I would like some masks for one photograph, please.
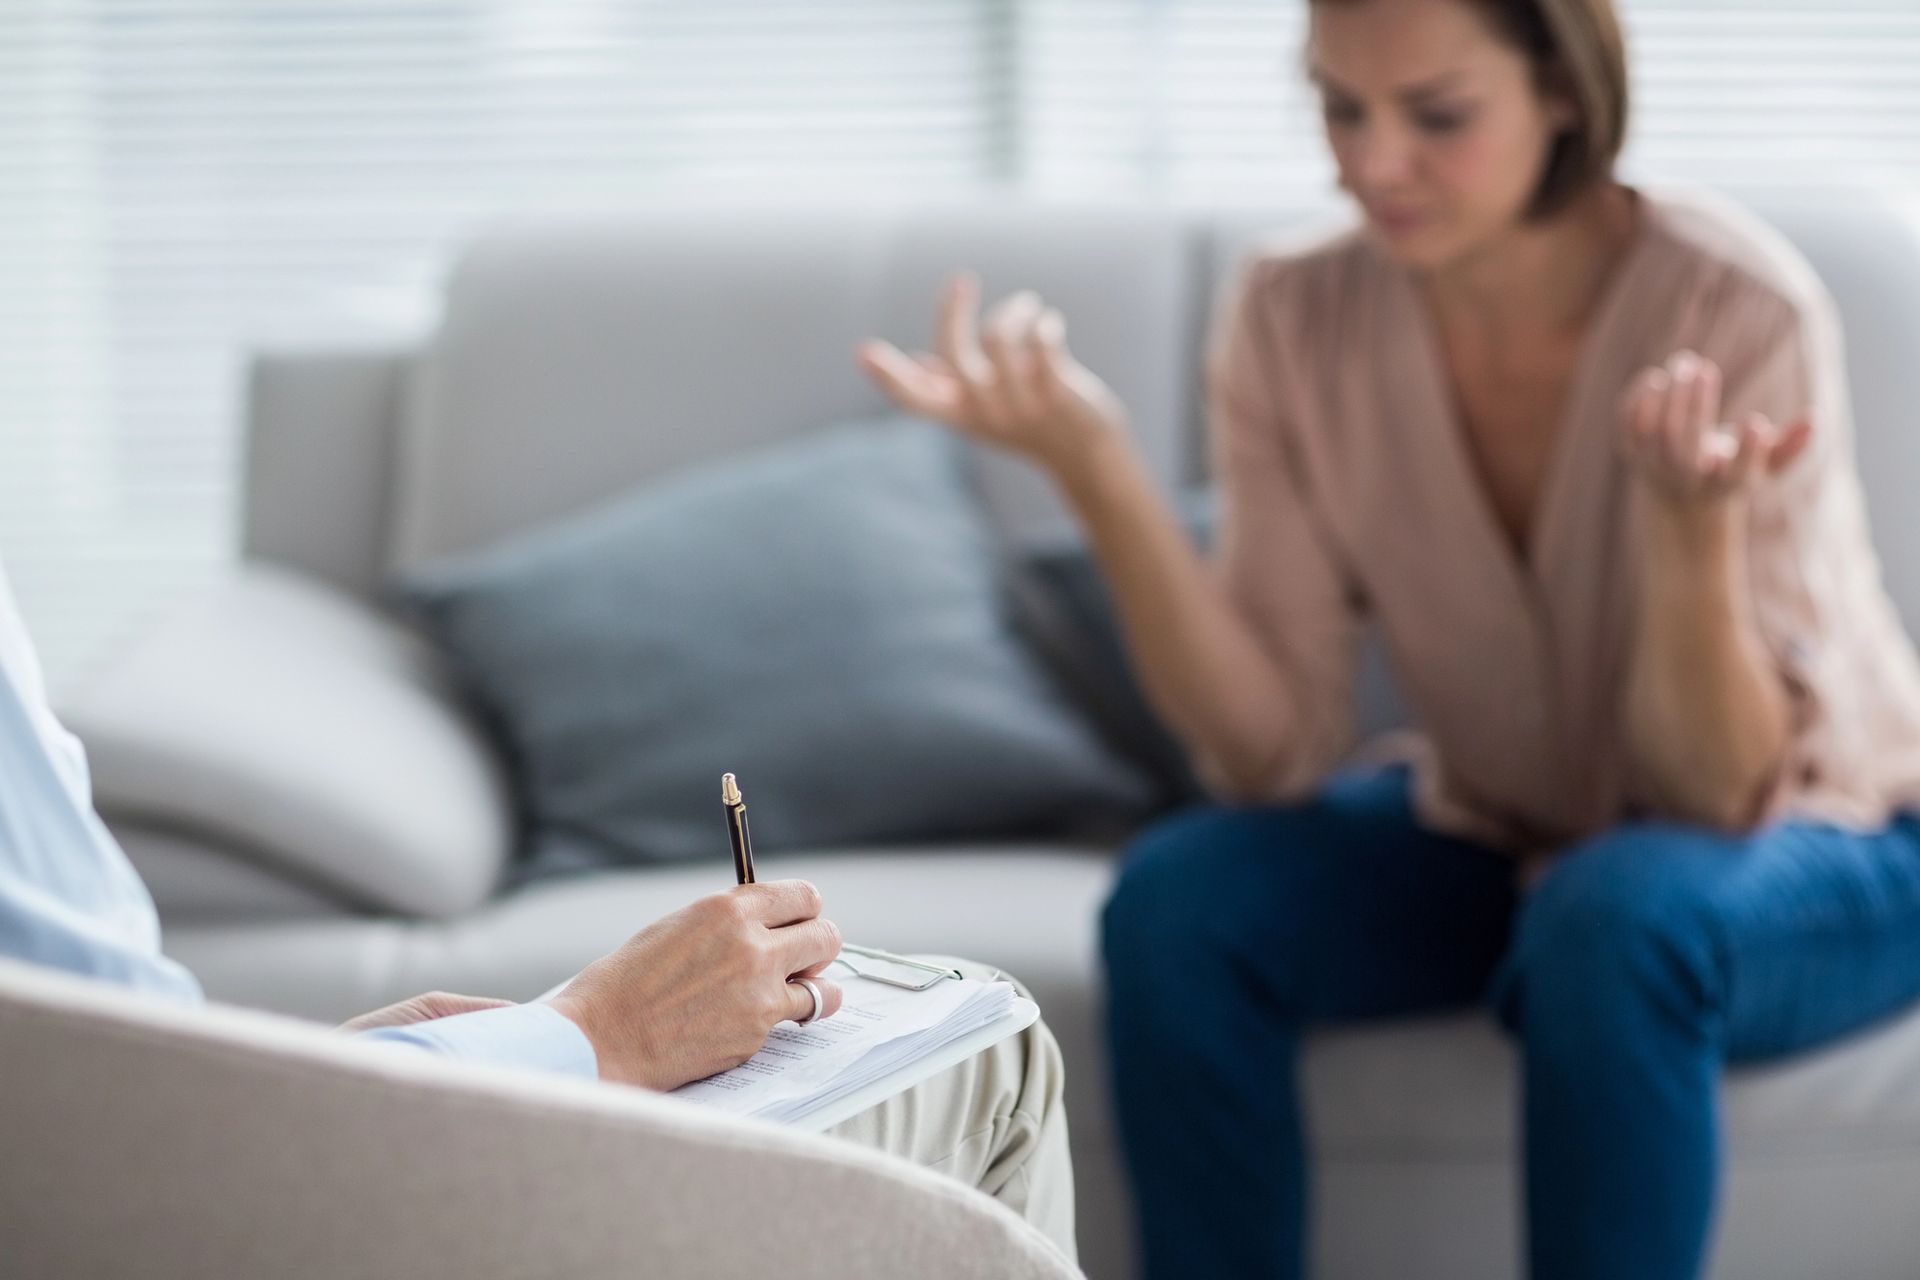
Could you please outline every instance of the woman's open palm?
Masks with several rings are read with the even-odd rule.
[[[1814,436],[1810,419],[1803,417],[1779,426],[1760,413],[1747,413],[1736,422],[1722,421],[1722,373],[1717,364],[1691,351],[1680,351],[1664,365],[1643,369],[1630,388],[1625,404],[1624,452],[1653,492],[1674,505],[1695,507],[1751,490],[1762,476],[1780,473],[1804,451]]]
[[[1126,411],[1109,387],[1067,352],[1064,317],[1032,291],[1016,292],[994,306],[981,324],[977,320],[979,284],[969,272],[950,278],[938,308],[937,353],[908,354],[881,340],[862,342],[856,354],[863,369],[894,402],[907,411],[950,425],[973,437],[1012,450],[1052,469],[1064,465],[1105,434],[1125,431]]]

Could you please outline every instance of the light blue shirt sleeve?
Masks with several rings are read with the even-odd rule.
[[[531,1003],[476,1011],[400,1027],[380,1028],[360,1033],[363,1039],[413,1046],[467,1060],[505,1064],[592,1079],[598,1077],[597,1058],[591,1043],[577,1024],[547,1004]]]
[[[204,993],[191,973],[161,952],[158,916],[149,891],[92,806],[90,774],[81,744],[58,723],[47,700],[41,669],[0,565],[0,955],[190,1002],[201,1002]],[[369,1040],[409,1045],[465,1059],[592,1077],[598,1073],[593,1049],[580,1027],[548,1005],[534,1004],[485,1010],[403,1027],[360,1033]]]
[[[157,915],[148,891],[92,807],[89,771],[81,744],[57,722],[47,702],[41,672],[3,571],[0,567],[0,954],[183,1000],[200,1001],[201,987],[187,970],[161,953]]]

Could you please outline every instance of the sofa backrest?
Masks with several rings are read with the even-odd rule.
[[[941,279],[958,264],[979,268],[989,297],[1022,284],[1038,289],[1068,314],[1075,346],[1108,373],[1137,416],[1141,438],[1157,470],[1173,475],[1184,435],[1193,316],[1191,236],[1175,217],[1145,210],[982,210],[916,215],[705,216],[686,214],[505,231],[478,242],[452,273],[443,327],[422,355],[408,415],[395,551],[401,565],[459,552],[613,494],[638,480],[690,461],[724,455],[885,408],[852,359],[856,341],[876,334],[927,347]],[[996,518],[1016,534],[1048,519],[1050,501],[1037,476],[1004,458],[983,456],[981,481]]]
[[[1836,301],[1846,350],[1859,468],[1887,586],[1911,635],[1920,635],[1920,505],[1914,497],[1920,477],[1920,201],[1904,202],[1876,193],[1834,190],[1747,194],[1748,203],[1787,236],[1806,257]]]
[[[856,213],[656,213],[621,220],[549,221],[505,228],[474,243],[449,278],[442,328],[417,352],[265,354],[254,365],[247,502],[247,553],[293,563],[357,591],[370,591],[389,569],[480,546],[694,459],[717,456],[884,408],[852,363],[852,345],[867,334],[928,346],[938,283],[955,266],[980,270],[988,299],[1022,285],[1038,289],[1067,314],[1074,351],[1120,391],[1153,467],[1170,485],[1199,480],[1204,461],[1200,357],[1218,288],[1255,230],[1329,217],[1327,210],[1003,207]],[[1910,626],[1920,626],[1920,518],[1905,494],[1920,469],[1920,234],[1911,211],[1867,192],[1735,193],[1795,241],[1835,294],[1847,338],[1862,470],[1890,584]],[[1021,463],[981,451],[975,462],[993,515],[1015,539],[1051,535],[1062,517],[1047,487]]]

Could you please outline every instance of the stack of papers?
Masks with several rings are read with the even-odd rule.
[[[868,1104],[892,1092],[885,1083],[898,1079],[901,1089],[928,1074],[914,1069],[997,1023],[1007,1024],[1008,1033],[1031,1020],[1016,1018],[1016,1005],[1026,1005],[1009,983],[946,978],[919,992],[845,973],[844,965],[827,974],[844,989],[844,1005],[834,1016],[802,1027],[790,1021],[776,1025],[763,1048],[742,1065],[679,1088],[670,1095],[735,1114],[800,1126],[824,1112],[842,1112],[844,1103],[859,1093]]]

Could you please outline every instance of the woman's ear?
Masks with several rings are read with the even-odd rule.
[[[1552,133],[1559,134],[1575,131],[1581,124],[1582,112],[1568,75],[1563,67],[1557,63],[1551,63],[1540,69],[1536,85]]]

